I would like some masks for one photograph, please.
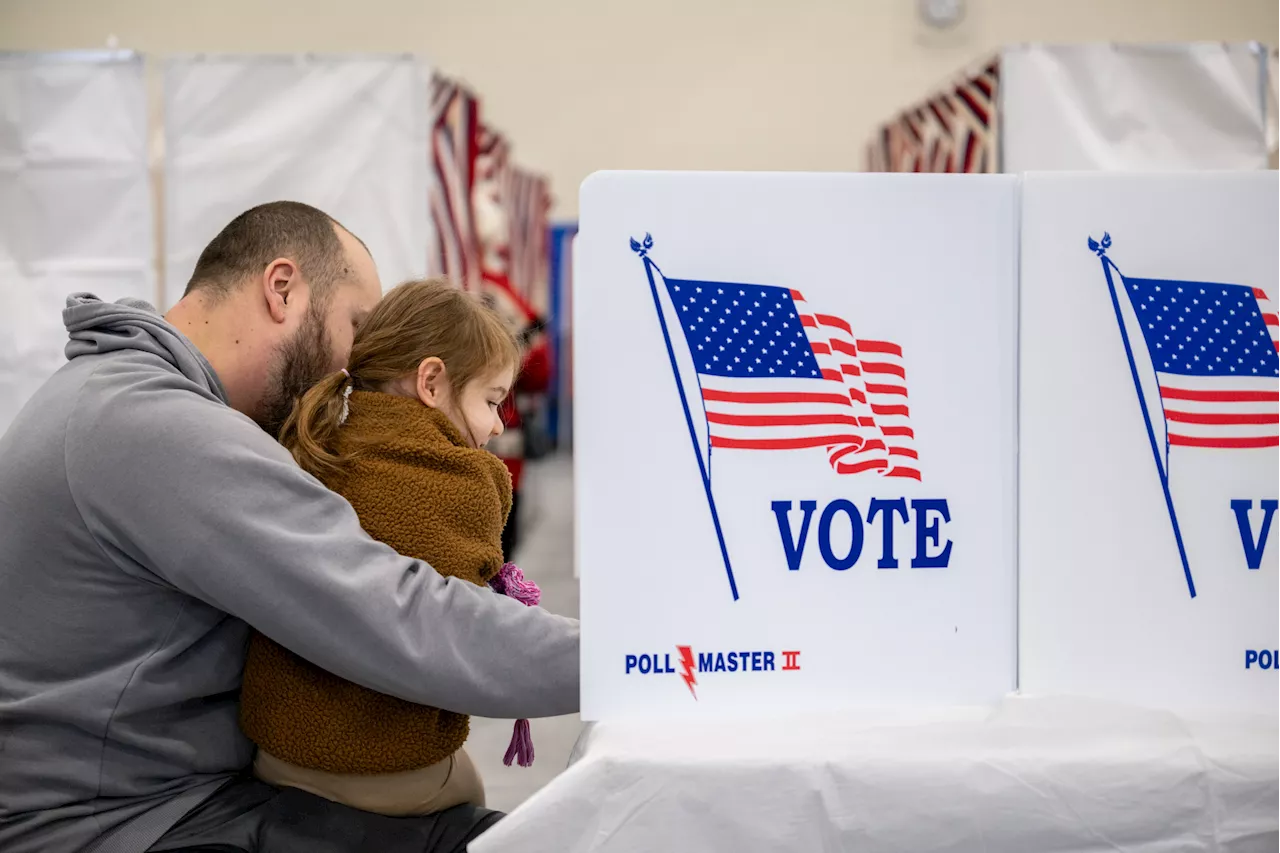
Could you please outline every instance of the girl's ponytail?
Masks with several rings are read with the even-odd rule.
[[[280,433],[279,441],[293,456],[300,467],[322,480],[340,473],[345,460],[337,449],[337,440],[346,404],[347,389],[352,380],[344,370],[325,377],[296,402]]]

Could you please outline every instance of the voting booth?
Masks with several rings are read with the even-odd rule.
[[[1190,170],[1264,170],[1275,141],[1275,53],[1256,43],[1195,42],[1191,43],[1032,43],[1009,45],[964,69],[922,100],[908,105],[875,129],[867,145],[866,169],[879,172],[1024,173],[1030,171],[1136,171],[1157,173]]]
[[[583,185],[575,277],[575,441],[583,631],[583,716],[588,719],[810,711],[859,704],[990,703],[1014,687],[1014,382],[1016,215],[1014,179],[845,175],[604,173]]]
[[[589,719],[822,711],[855,706],[990,703],[1018,685],[1026,694],[1087,696],[1179,711],[1273,711],[1278,698],[1276,533],[1278,421],[1276,174],[1260,173],[1173,175],[1034,173],[1022,177],[603,173],[584,184],[577,262],[578,557],[582,570],[584,716]]]
[[[65,361],[66,334],[61,313],[71,292],[92,292],[108,300],[154,298],[154,225],[147,167],[147,106],[143,58],[128,51],[0,54],[0,280],[0,436],[33,394]]]
[[[435,235],[428,207],[428,70],[411,56],[309,55],[191,55],[170,57],[164,62],[165,216],[165,309],[180,300],[199,255],[211,237],[237,214],[251,206],[280,198],[309,203],[329,213],[368,243],[386,288],[425,274]],[[262,121],[268,107],[279,112],[281,121]]]
[[[1161,176],[1050,174],[1002,177],[615,173],[593,176],[583,187],[575,279],[577,540],[582,589],[584,734],[567,771],[471,846],[480,853],[576,850],[1060,850],[1181,849],[1274,850],[1278,842],[1277,635],[1277,184],[1275,173]]]

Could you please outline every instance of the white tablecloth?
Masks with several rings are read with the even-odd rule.
[[[604,851],[611,853],[789,851],[1017,851],[1275,851],[1280,848],[1278,718],[1188,719],[1171,714],[1079,699],[1010,697],[994,709],[951,709],[911,713],[865,712],[841,717],[762,721],[598,724],[586,730],[568,770],[470,846],[474,853]]]

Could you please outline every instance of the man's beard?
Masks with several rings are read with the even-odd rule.
[[[313,302],[301,327],[296,335],[280,347],[275,354],[267,391],[256,422],[273,437],[278,436],[296,401],[328,373],[332,356],[330,342],[323,316],[325,307]]]

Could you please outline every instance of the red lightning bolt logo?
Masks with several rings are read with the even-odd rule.
[[[680,657],[683,672],[681,676],[689,688],[691,693],[695,699],[697,699],[695,687],[696,683],[696,678],[694,674],[694,659],[690,646],[677,646]]]

